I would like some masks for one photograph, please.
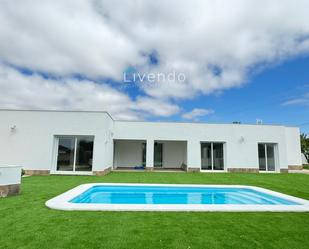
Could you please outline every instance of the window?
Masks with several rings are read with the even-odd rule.
[[[91,171],[92,169],[93,148],[93,144],[94,138],[89,136],[68,136],[64,137],[58,137],[58,141],[57,164],[57,171],[73,171],[71,172],[80,171]]]
[[[259,166],[259,170],[262,171],[275,171],[275,144],[258,144],[258,148]]]
[[[142,145],[142,166],[144,166],[145,168],[146,164],[146,147],[147,149],[146,145],[147,146],[145,142],[143,142]]]
[[[154,145],[154,167],[159,167],[160,169],[163,165],[163,145],[164,144],[160,143],[155,142]]]
[[[224,156],[223,143],[201,143],[201,169],[204,170],[224,170]]]
[[[202,143],[201,146],[201,151],[202,169],[205,170],[212,170],[212,155],[211,143]]]
[[[72,138],[66,137],[68,138],[59,138],[58,149],[57,166],[57,170],[66,171],[72,171],[73,169],[74,163],[75,143],[74,139]]]

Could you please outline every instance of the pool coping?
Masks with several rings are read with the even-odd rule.
[[[48,208],[67,211],[163,211],[184,212],[188,211],[201,212],[309,212],[309,201],[304,199],[281,193],[260,187],[245,185],[227,185],[181,184],[154,184],[132,183],[89,183],[80,185],[57,196],[47,201],[45,204]],[[105,186],[103,185],[126,186],[159,186],[168,187],[166,186],[175,187],[199,187],[228,188],[245,188],[254,190],[299,203],[302,205],[260,205],[242,204],[238,205],[234,204],[104,204],[82,203],[70,203],[69,201],[94,186]]]

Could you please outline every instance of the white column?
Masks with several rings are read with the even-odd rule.
[[[187,165],[188,171],[199,171],[201,166],[201,148],[200,141],[196,140],[188,140],[187,143]]]
[[[153,169],[154,161],[154,140],[152,139],[147,139],[146,148],[146,168]]]

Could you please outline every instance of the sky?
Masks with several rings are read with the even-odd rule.
[[[99,0],[1,0],[0,5],[0,108],[13,109],[88,110],[108,111],[116,119],[127,120],[176,121],[223,123],[239,122],[250,123],[278,124],[299,126],[302,132],[309,133],[309,0],[293,0],[199,0],[187,1],[183,0],[133,1],[115,0],[111,1]]]

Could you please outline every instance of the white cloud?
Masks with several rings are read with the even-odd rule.
[[[27,76],[22,74],[18,71],[0,64],[0,104],[1,108],[19,109],[40,109],[63,110],[96,110],[107,111],[112,114],[114,118],[119,119],[132,120],[143,119],[143,115],[166,116],[176,112],[178,107],[167,102],[150,99],[140,99],[135,102],[127,95],[110,87],[109,85],[103,83],[99,84],[88,80],[64,79],[60,80],[46,79],[37,74]],[[150,104],[155,104],[156,108],[152,108]]]
[[[244,85],[250,76],[250,71],[260,64],[265,65],[279,62],[290,57],[309,53],[309,0],[236,0],[232,1],[224,0],[167,0],[148,1],[138,0],[133,2],[117,0],[113,1],[107,0],[44,0],[1,0],[0,5],[0,61],[38,71],[42,71],[65,78],[73,74],[82,74],[91,79],[108,78],[118,81],[122,80],[122,73],[129,66],[136,67],[139,72],[160,72],[167,73],[173,70],[186,75],[186,82],[161,82],[157,84],[147,84],[140,88],[141,93],[131,111],[135,111],[137,102],[141,104],[142,112],[150,110],[157,115],[173,115],[178,111],[175,105],[179,99],[192,99],[198,94],[209,94]],[[123,99],[128,99],[132,102],[129,96],[113,89],[109,85],[108,90],[101,90],[101,94],[109,98],[110,94],[118,94],[121,99],[113,108],[123,109],[123,117],[128,115],[127,105],[121,106]],[[22,103],[22,90],[13,87],[17,92],[6,96],[6,105],[28,106],[27,102]],[[158,55],[159,65],[150,65],[144,54],[154,52]],[[163,111],[154,109],[149,99],[157,103],[163,100],[170,108]],[[96,95],[98,85],[89,82],[87,90],[89,95]],[[80,82],[65,82],[63,87],[75,89],[73,85],[80,89]],[[61,89],[62,82],[54,83],[58,86],[54,89]],[[69,103],[79,109],[79,102]],[[34,89],[28,88],[27,93],[33,92],[38,93]],[[66,108],[65,104],[59,104],[59,108]],[[48,105],[48,100],[41,105]],[[21,98],[15,99],[17,93]],[[44,79],[41,84],[44,90]]]
[[[307,93],[302,96],[288,100],[282,103],[283,106],[296,105],[309,105],[309,92]]]
[[[161,100],[145,97],[138,97],[136,103],[136,109],[140,111],[144,111],[152,114],[156,116],[168,117],[169,116],[177,114],[180,110],[178,106],[173,104],[167,103]]]
[[[125,34],[111,27],[96,11],[91,1],[75,0],[58,1],[54,0],[41,1],[37,0],[9,1],[3,0],[0,4],[0,40],[2,41],[0,47],[0,55],[1,59],[20,66],[29,67],[35,70],[40,70],[62,75],[76,73],[85,74],[89,76],[101,76],[121,79],[123,69],[130,64],[143,63],[143,59],[139,54],[139,50],[134,42],[129,39]]]
[[[198,121],[201,117],[215,113],[214,112],[214,110],[210,109],[204,109],[198,108],[194,108],[192,111],[185,113],[182,115],[182,118],[190,120],[193,120]]]

